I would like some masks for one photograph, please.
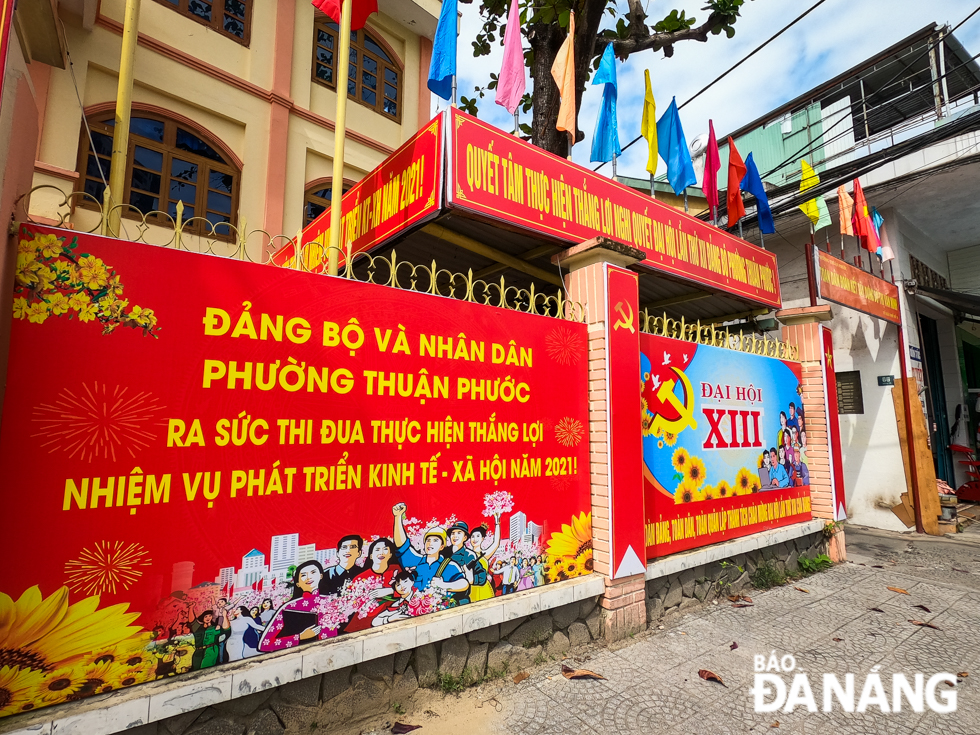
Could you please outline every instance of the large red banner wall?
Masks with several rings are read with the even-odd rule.
[[[2,715],[316,641],[586,573],[592,569],[584,325],[372,285],[34,226],[20,229],[7,388],[0,431],[0,536],[21,554],[0,570],[0,618],[12,624],[0,654],[20,684]]]

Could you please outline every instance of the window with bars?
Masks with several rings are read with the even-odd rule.
[[[213,29],[214,30],[247,46],[250,40],[250,26],[252,6],[252,0],[156,0],[157,2],[172,8],[179,13]]]
[[[184,203],[183,220],[202,217],[187,223],[184,229],[186,233],[208,235],[214,226],[214,235],[220,239],[232,239],[231,226],[235,225],[240,174],[236,167],[200,136],[173,120],[138,113],[131,118],[125,190],[122,201],[136,209],[151,222],[167,225],[172,223],[162,214],[150,214],[165,212],[175,219],[178,200]],[[83,129],[79,166],[79,186],[98,202],[102,202],[110,171],[114,119],[111,112],[89,118],[92,140],[91,146],[87,133]],[[88,197],[82,199],[82,206],[95,207]],[[137,216],[127,208],[123,216]]]
[[[332,184],[329,179],[327,182],[317,184],[306,191],[304,200],[303,221],[304,228],[312,222],[330,207],[332,198]],[[342,190],[345,195],[351,186],[345,183]]]
[[[377,40],[364,29],[351,32],[348,73],[348,97],[396,121],[401,121],[401,72],[396,62]],[[336,52],[339,48],[339,29],[337,24],[323,17],[314,24],[313,80],[336,91]]]

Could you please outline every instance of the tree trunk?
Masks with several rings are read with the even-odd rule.
[[[533,105],[532,136],[533,144],[558,156],[567,157],[569,152],[569,138],[567,133],[555,129],[560,105],[560,97],[558,89],[551,75],[551,69],[567,34],[556,23],[549,24],[535,24],[530,29],[528,35],[534,54],[531,75],[534,81],[532,96]],[[576,15],[576,32],[574,41],[576,97],[576,121],[588,79],[591,75],[591,66],[599,27],[606,2],[586,2],[584,10]],[[585,134],[577,128],[576,143],[584,140]]]

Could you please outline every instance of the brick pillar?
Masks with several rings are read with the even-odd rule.
[[[798,347],[802,372],[802,400],[806,419],[807,451],[812,510],[814,517],[831,521],[835,519],[833,478],[831,473],[830,438],[828,434],[827,399],[824,387],[823,339],[821,323],[832,319],[831,307],[827,304],[813,307],[805,307],[776,311],[776,318],[783,324],[782,338],[786,343]],[[833,561],[842,561],[846,559],[843,529],[832,538],[830,549]]]
[[[641,437],[638,420],[630,424],[628,417],[638,406],[639,346],[639,314],[636,275],[624,267],[643,260],[643,252],[606,238],[596,238],[574,247],[554,258],[570,274],[565,278],[569,298],[586,306],[588,332],[590,477],[592,508],[594,571],[605,576],[605,592],[601,602],[606,640],[616,640],[643,629],[646,621]]]

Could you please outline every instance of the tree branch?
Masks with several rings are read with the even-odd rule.
[[[643,24],[647,31],[643,36],[633,32],[627,39],[608,39],[601,36],[597,39],[594,52],[595,56],[601,55],[607,44],[612,43],[616,56],[623,59],[632,54],[642,51],[651,49],[657,51],[664,49],[668,56],[672,55],[672,51],[667,50],[677,42],[691,40],[706,42],[712,30],[726,17],[722,14],[712,13],[705,22],[699,26],[667,33],[657,32],[649,33],[649,28]],[[631,14],[633,4],[631,0]]]

